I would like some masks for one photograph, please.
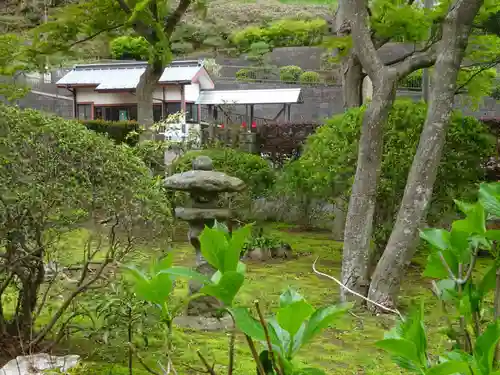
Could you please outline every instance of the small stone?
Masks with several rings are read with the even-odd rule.
[[[213,170],[213,163],[211,158],[207,156],[202,155],[195,158],[192,162],[192,169],[194,170],[198,170],[209,171]]]
[[[187,208],[179,207],[175,209],[175,216],[180,219],[186,221],[203,220],[216,219],[220,221],[230,218],[230,209],[214,209],[192,208]]]
[[[246,256],[249,260],[256,261],[265,261],[271,258],[271,253],[269,249],[266,249],[256,248],[249,251],[248,252]]]
[[[194,170],[173,175],[165,179],[165,186],[173,190],[211,192],[237,192],[242,191],[245,187],[245,183],[238,178],[229,176],[221,172],[214,171]]]
[[[80,360],[80,356],[76,355],[59,356],[55,356],[44,353],[40,353],[27,356],[20,356],[8,362],[4,367],[0,369],[0,375],[41,375],[46,374],[48,370],[57,370],[63,373],[67,373],[68,370],[76,366]]]

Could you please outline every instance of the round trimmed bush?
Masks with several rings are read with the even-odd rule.
[[[297,83],[303,71],[300,67],[296,66],[285,66],[280,68],[280,79],[282,82],[291,83]]]
[[[244,68],[239,70],[236,73],[236,78],[238,81],[245,82],[251,82],[256,80],[256,75],[255,70],[251,69]]]
[[[192,169],[192,160],[201,155],[205,155],[211,158],[213,161],[214,170],[220,171],[232,176],[237,177],[244,181],[247,186],[247,190],[252,197],[258,197],[266,194],[273,185],[275,180],[275,176],[273,171],[269,165],[264,159],[257,155],[228,148],[223,148],[219,149],[210,149],[198,151],[189,151],[180,158],[176,164],[175,172],[184,172]]]
[[[312,71],[306,71],[300,75],[300,83],[303,84],[316,84],[320,82],[320,77],[319,73]]]
[[[284,168],[284,175],[289,174],[297,189],[303,188],[307,194],[324,199],[332,199],[339,196],[349,196],[356,168],[357,151],[364,108],[356,108],[330,119],[312,135],[308,139],[301,157]],[[466,200],[474,196],[476,191],[476,184],[485,178],[484,161],[495,152],[495,140],[485,124],[471,117],[466,117],[454,112],[450,124],[434,190],[428,217],[429,224],[446,221],[455,214],[453,199]],[[384,129],[383,157],[380,178],[377,191],[377,202],[375,216],[375,240],[378,245],[384,246],[390,232],[402,198],[407,178],[419,140],[421,131],[426,117],[426,105],[408,100],[397,100],[391,112]]]

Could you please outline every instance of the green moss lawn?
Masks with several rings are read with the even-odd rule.
[[[268,264],[249,263],[247,281],[238,298],[238,304],[249,305],[257,298],[268,313],[274,308],[280,294],[287,287],[298,289],[315,307],[338,302],[339,289],[332,281],[318,277],[310,270],[315,257],[320,257],[318,268],[326,273],[339,277],[341,260],[341,244],[330,240],[328,233],[297,232],[294,228],[284,225],[273,225],[266,228],[267,233],[281,238],[290,244],[299,255],[298,259]],[[395,318],[391,316],[374,316],[362,311],[353,311],[301,352],[300,361],[304,364],[322,367],[329,374],[397,374],[401,372],[385,354],[374,347],[374,342],[382,338],[385,331],[392,327]],[[174,363],[179,374],[196,374],[202,368],[195,352],[199,349],[211,362],[215,362],[217,374],[226,374],[228,338],[227,332],[204,332],[176,327],[174,334]],[[83,357],[84,365],[78,374],[128,374],[126,336],[106,343],[78,335],[61,344],[61,350],[75,352]],[[417,263],[410,270],[403,286],[401,305],[403,309],[423,299],[426,303],[427,324],[431,333],[430,349],[444,349],[447,344],[443,336],[437,333],[440,325],[439,314],[428,287],[429,283],[420,276],[421,270]],[[153,367],[158,359],[164,360],[161,326],[157,323],[147,327],[148,347],[138,344],[145,361]],[[248,375],[256,373],[243,337],[239,336],[237,340],[236,361],[236,374]],[[179,242],[175,244],[175,265],[192,265],[194,261],[193,252],[187,243]],[[80,231],[69,236],[63,245],[66,256],[82,248],[85,235]],[[158,250],[144,247],[135,262],[142,262],[158,254]],[[175,300],[179,300],[187,294],[187,283],[181,283],[176,286]],[[144,374],[140,364],[136,363],[134,374]]]

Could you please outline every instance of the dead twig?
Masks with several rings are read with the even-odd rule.
[[[383,305],[369,299],[361,294],[354,291],[347,287],[334,277],[330,275],[321,272],[316,269],[316,264],[319,258],[318,256],[314,262],[312,266],[313,272],[318,275],[325,277],[336,282],[339,286],[347,291],[352,294],[360,298],[361,298],[369,303],[374,305],[385,311],[393,313],[398,315],[400,319],[404,321],[403,315],[396,309],[389,308]]]
[[[210,375],[216,375],[216,374],[213,368],[209,364],[203,356],[200,351],[197,351],[197,354],[200,359]]]
[[[248,345],[250,349],[255,362],[257,366],[257,369],[258,375],[266,375],[258,354],[256,350],[255,345],[251,337],[247,335],[245,335]]]

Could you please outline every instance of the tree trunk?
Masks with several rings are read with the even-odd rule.
[[[395,99],[395,91],[396,81],[380,79],[375,86],[373,100],[367,109],[364,116],[359,147],[356,173],[349,204],[344,236],[344,242],[342,272],[342,283],[348,288],[356,292],[366,295],[369,283],[370,243],[376,199],[376,191],[381,162],[383,137],[383,127]],[[350,295],[343,287],[341,293],[342,300],[347,300]]]
[[[452,111],[458,73],[467,45],[472,23],[484,0],[464,0],[458,2],[451,8],[443,24],[443,32],[435,67],[429,108],[417,151],[412,164],[401,205],[394,227],[385,250],[379,262],[372,278],[369,291],[369,299],[392,308],[396,303],[396,299],[404,273],[415,252],[418,230],[425,216],[431,196],[439,165],[448,125]]]
[[[344,110],[358,107],[362,105],[362,85],[364,76],[361,64],[355,54],[352,51],[349,56],[343,59],[341,66],[342,76],[342,87]]]
[[[144,131],[141,136],[141,140],[147,140],[154,139],[154,132],[151,128],[154,122],[153,109],[153,94],[157,83],[163,71],[150,65],[146,70],[141,79],[136,91],[137,99],[137,107],[138,123],[142,126]]]
[[[332,236],[335,241],[344,241],[344,233],[346,217],[346,205],[345,198],[342,196],[335,198],[335,200],[333,212],[334,216],[333,225]]]

